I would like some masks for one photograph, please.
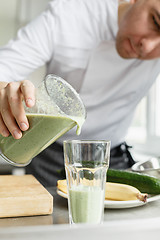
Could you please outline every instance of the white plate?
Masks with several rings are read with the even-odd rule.
[[[139,200],[122,201],[117,201],[105,200],[104,203],[104,207],[107,208],[115,209],[118,208],[116,209],[125,208],[130,208],[135,207],[142,206],[150,202],[152,202],[160,199],[160,195],[156,195],[154,196],[148,197],[147,202],[145,203]],[[67,198],[67,194],[57,189],[57,194],[65,198]]]

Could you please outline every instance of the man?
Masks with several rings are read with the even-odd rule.
[[[0,74],[1,78],[0,93],[0,132],[4,137],[8,137],[11,133],[16,140],[22,137],[22,132],[27,130],[29,126],[22,104],[22,99],[24,99],[27,106],[32,107],[35,101],[34,91],[34,87],[32,83],[26,80],[28,74],[45,63],[47,66],[47,74],[53,73],[62,77],[72,85],[79,93],[84,102],[87,112],[87,119],[82,129],[82,132],[79,138],[84,139],[109,139],[112,143],[111,158],[110,167],[124,169],[130,167],[134,162],[128,150],[128,146],[124,142],[126,133],[131,122],[135,108],[139,102],[148,91],[159,73],[160,61],[160,0],[132,0],[124,2],[115,0],[69,0],[55,0],[50,2],[48,9],[40,16],[18,32],[17,38],[1,49],[0,54]],[[60,176],[58,172],[63,166],[63,152],[62,143],[64,139],[71,138],[77,138],[73,129],[66,134],[50,147],[37,156],[27,168],[27,173],[33,173],[44,186],[55,185]]]

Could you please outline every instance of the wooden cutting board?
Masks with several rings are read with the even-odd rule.
[[[24,175],[20,176],[10,175],[1,175],[0,178],[0,217],[12,217],[25,216],[42,215],[51,214],[53,211],[53,197],[36,179],[36,178],[31,175]]]

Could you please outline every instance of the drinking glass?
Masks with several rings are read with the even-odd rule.
[[[100,141],[80,140],[68,140],[64,142],[64,151],[65,167],[67,183],[68,196],[69,218],[70,224],[81,223],[93,223],[98,224],[103,222],[105,193],[106,179],[107,170],[109,165],[110,151],[110,141],[106,141],[104,140]]]

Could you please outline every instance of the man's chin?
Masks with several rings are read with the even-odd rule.
[[[145,61],[148,60],[153,60],[158,58],[160,57],[155,57],[151,56],[147,55],[149,56],[138,56],[135,54],[131,54],[121,51],[119,51],[117,50],[119,56],[124,59],[136,59]]]
[[[137,59],[137,57],[128,56],[124,55],[121,55],[119,54],[120,57],[124,59]]]
[[[122,46],[125,44],[118,44],[118,41],[116,44],[116,48],[117,52],[121,58],[126,59],[138,59],[139,58],[137,54],[135,52],[131,51],[124,47]]]
[[[118,50],[117,48],[117,52],[120,57],[126,59],[130,59],[135,58],[137,57],[134,57],[129,54],[123,50],[122,49]]]
[[[138,55],[132,51],[131,52],[123,47],[121,45],[121,47],[116,45],[116,49],[119,56],[124,59],[132,59],[147,60],[151,60],[155,59],[160,58],[160,54],[158,55],[157,53],[156,56],[152,54],[140,54]]]
[[[118,49],[117,47],[117,52],[120,57],[124,59],[137,59],[138,58],[135,54],[133,55],[132,53],[132,55],[127,52],[123,49]]]

